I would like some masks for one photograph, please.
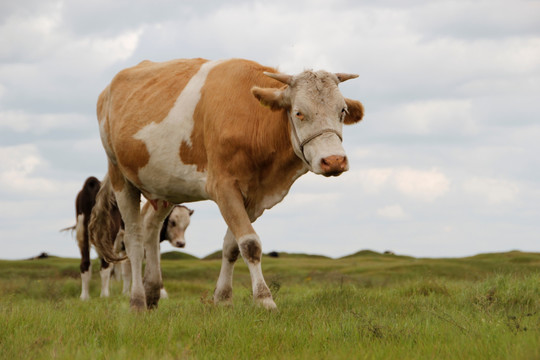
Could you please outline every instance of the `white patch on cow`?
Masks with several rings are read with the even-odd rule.
[[[100,270],[101,284],[101,292],[100,296],[103,297],[109,297],[109,286],[111,275],[113,268],[114,268],[112,264],[110,264],[108,268]]]
[[[75,232],[76,232],[76,237],[78,244],[78,245],[81,250],[84,242],[84,214],[79,214],[77,217]]]
[[[91,264],[87,272],[81,273],[82,287],[82,289],[80,297],[81,300],[88,300],[90,299],[89,286],[92,274],[91,271]]]
[[[149,163],[140,170],[138,175],[146,190],[155,198],[164,198],[168,193],[167,200],[177,203],[185,201],[202,200],[209,198],[205,189],[206,179],[206,172],[199,172],[196,165],[187,165],[182,163],[179,154],[180,145],[184,142],[192,146],[190,138],[194,127],[193,114],[201,96],[201,90],[205,83],[210,70],[224,61],[210,61],[203,64],[197,73],[189,81],[164,120],[160,124],[152,122],[137,132],[133,137],[144,142],[150,155]]]

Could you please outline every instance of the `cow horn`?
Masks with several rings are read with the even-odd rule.
[[[335,73],[336,77],[338,78],[339,82],[343,82],[354,78],[356,78],[360,75],[355,74],[339,73]]]
[[[283,83],[289,85],[291,84],[293,76],[279,73],[276,73],[264,72],[265,75],[270,77]]]

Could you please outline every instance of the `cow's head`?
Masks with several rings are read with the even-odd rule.
[[[265,72],[265,74],[287,85],[281,88],[266,88],[254,87],[251,92],[263,105],[268,106],[273,110],[286,110],[289,119],[291,131],[291,140],[295,153],[314,173],[329,176],[338,176],[349,168],[348,161],[342,145],[342,130],[343,124],[354,124],[362,119],[364,110],[361,102],[344,98],[338,88],[339,83],[359,76],[353,74],[331,73],[324,71],[305,71],[295,76]]]
[[[185,247],[186,242],[184,236],[186,228],[190,225],[190,218],[194,211],[180,205],[181,206],[175,206],[168,217],[166,219],[163,226],[160,237],[161,237],[160,241],[168,240],[172,246],[181,248]]]

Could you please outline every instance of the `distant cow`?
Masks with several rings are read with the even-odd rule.
[[[81,255],[81,262],[80,267],[82,284],[81,299],[86,300],[90,298],[89,291],[89,285],[91,276],[90,245],[88,239],[88,223],[91,212],[95,204],[97,194],[101,185],[100,181],[94,177],[89,177],[85,182],[76,199],[76,217],[77,221],[75,226],[76,236]],[[171,212],[167,217],[163,223],[160,235],[160,242],[166,240],[170,241],[173,246],[183,248],[185,244],[184,232],[190,222],[190,217],[193,211],[184,206],[177,205],[173,207]],[[114,246],[115,242],[121,247],[123,236],[123,223],[114,198],[108,200],[110,203],[110,208],[107,214],[108,237],[104,239],[110,246]],[[113,267],[98,252],[101,264],[100,277],[101,275],[101,297],[109,297],[109,285],[110,277]],[[155,213],[151,207],[143,207],[142,212],[150,222],[153,218]],[[131,280],[130,271],[124,277],[124,292],[128,293]],[[124,265],[122,269],[127,269]]]
[[[95,204],[96,196],[102,183],[95,177],[90,177],[86,179],[83,187],[77,195],[75,204],[76,210],[76,226],[75,224],[76,237],[81,255],[81,259],[80,268],[82,284],[82,289],[80,297],[83,301],[89,299],[89,287],[91,276],[90,245],[88,235],[88,225],[90,218],[91,212]],[[111,205],[108,215],[110,217],[108,233],[109,235],[106,241],[113,245],[117,235],[123,225],[121,216],[115,203]],[[109,296],[109,280],[113,267],[100,256],[101,267],[100,271],[101,281],[101,296],[105,297]]]
[[[107,211],[108,205],[98,199],[114,193],[126,225],[125,239],[127,251],[132,264],[133,282],[131,293],[131,306],[135,309],[157,306],[162,279],[159,270],[159,244],[154,240],[160,228],[154,224],[150,230],[141,215],[138,204],[141,193],[155,205],[156,219],[164,219],[172,204],[210,199],[216,202],[228,227],[223,246],[222,265],[214,295],[214,303],[231,303],[233,267],[240,253],[248,266],[251,276],[254,301],[269,309],[277,308],[261,271],[261,242],[251,224],[267,209],[271,208],[283,199],[296,179],[308,171],[327,176],[337,176],[350,168],[342,143],[342,124],[354,124],[363,118],[363,107],[360,102],[344,98],[337,87],[341,83],[358,75],[308,70],[294,76],[279,73],[274,69],[243,59],[211,61],[200,59],[186,59],[157,63],[146,61],[118,73],[98,98],[97,111],[101,139],[108,158],[108,175],[97,200],[98,206],[90,224],[92,234],[91,239],[109,261],[119,260],[99,232],[108,230],[101,223],[100,211]],[[143,284],[142,263],[145,251],[147,260]]]

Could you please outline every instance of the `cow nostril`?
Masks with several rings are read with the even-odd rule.
[[[332,175],[338,175],[345,171],[347,167],[347,160],[346,156],[335,155],[320,159],[322,160],[320,162],[321,169],[325,174]]]

